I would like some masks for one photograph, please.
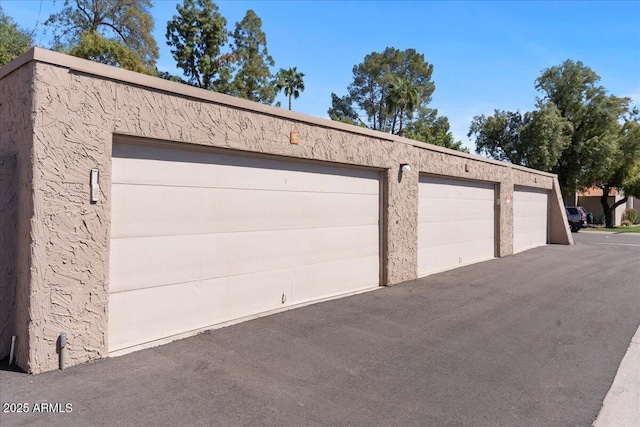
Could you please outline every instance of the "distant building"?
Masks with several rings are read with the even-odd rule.
[[[581,206],[588,212],[593,213],[595,223],[604,223],[604,210],[601,203],[602,189],[596,187],[592,187],[585,191],[581,192],[576,192],[574,200],[565,199],[566,205]],[[624,211],[628,208],[640,209],[640,202],[632,196],[629,196],[627,202],[621,205],[616,208],[613,216],[614,222],[614,226],[620,225],[623,219]],[[624,193],[614,188],[610,191],[608,202],[610,206],[624,198]]]

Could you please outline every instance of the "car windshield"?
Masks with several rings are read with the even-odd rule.
[[[570,214],[574,214],[574,215],[579,213],[577,209],[578,208],[566,208],[566,209]]]

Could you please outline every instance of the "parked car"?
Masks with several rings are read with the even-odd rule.
[[[580,206],[575,207],[565,207],[566,212],[568,221],[570,227],[572,232],[578,232],[580,229],[588,226],[587,217],[588,214],[584,208]]]

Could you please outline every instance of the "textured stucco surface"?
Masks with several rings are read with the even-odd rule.
[[[32,166],[31,159],[32,137],[32,103],[33,65],[27,64],[4,77],[0,82],[0,282],[0,359],[9,355],[11,339],[13,335],[19,337],[16,344],[16,357],[25,364],[28,359],[27,325],[29,324],[28,302],[29,294],[31,223],[33,216],[32,191]]]
[[[36,49],[36,61],[27,62],[14,73],[33,68],[33,176],[31,181],[35,214],[31,222],[30,275],[25,285],[27,300],[19,303],[31,317],[23,320],[29,329],[20,336],[28,345],[18,362],[22,368],[34,373],[58,368],[57,337],[63,331],[68,334],[67,360],[70,365],[107,356],[108,280],[110,225],[111,150],[114,139],[149,144],[167,141],[305,159],[376,168],[384,171],[382,212],[383,216],[382,284],[394,284],[417,277],[417,236],[418,184],[420,172],[497,182],[501,201],[512,195],[514,184],[556,190],[553,176],[406,140],[389,135],[313,118],[220,95]],[[512,254],[512,205],[500,202],[499,217],[499,257]],[[89,170],[99,167],[102,198],[96,205],[89,202]],[[292,130],[300,132],[300,145],[289,144],[289,135]],[[401,174],[398,169],[403,162],[412,165],[412,172]],[[29,85],[29,78],[24,81],[11,86]]]
[[[34,202],[37,219],[33,224],[32,265],[29,336],[31,344],[27,371],[38,372],[57,368],[57,338],[62,331],[68,336],[67,357],[69,366],[106,355],[108,251],[108,203],[89,204],[89,170],[94,167],[101,168],[101,182],[107,182],[110,169],[113,121],[115,106],[115,91],[111,82],[75,74],[66,69],[36,62],[34,80],[35,84],[34,105],[35,115],[33,132]],[[108,201],[108,190],[103,200]]]

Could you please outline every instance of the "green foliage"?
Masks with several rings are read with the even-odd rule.
[[[451,132],[449,122],[447,117],[439,116],[437,109],[421,108],[418,112],[417,118],[408,123],[405,134],[407,138],[432,144],[459,151],[468,152],[467,148],[463,146],[461,141],[455,141]]]
[[[44,24],[54,29],[54,49],[63,51],[87,53],[86,57],[99,61],[102,57],[112,65],[127,63],[132,54],[137,58],[136,64],[141,62],[146,69],[152,70],[158,57],[158,47],[152,33],[154,26],[154,22],[150,12],[152,5],[151,0],[65,0],[63,10],[50,16]],[[98,52],[98,47],[103,47],[106,51]],[[113,60],[116,52],[120,59]],[[123,48],[118,48],[115,44],[120,44]],[[130,53],[125,53],[126,48]]]
[[[33,41],[31,35],[18,27],[10,17],[6,15],[0,6],[0,68],[6,64],[28,50],[32,45]]]
[[[283,91],[286,96],[288,96],[288,102],[289,110],[292,110],[292,97],[296,99],[300,96],[300,94],[305,88],[303,78],[305,73],[298,72],[296,67],[286,69],[281,69],[277,74],[275,87],[278,92]]]
[[[626,195],[640,198],[640,120],[635,112],[626,118],[620,130],[620,139],[617,154],[617,161],[613,169],[610,173],[608,182],[612,186],[623,189]],[[596,182],[602,184],[604,180]],[[605,173],[604,177],[608,176]]]
[[[630,108],[630,99],[617,97],[607,93],[606,89],[598,84],[600,78],[595,72],[581,62],[566,60],[560,65],[546,69],[536,81],[536,88],[543,95],[538,99],[537,110],[524,115],[496,110],[492,117],[476,116],[472,122],[468,136],[476,134],[476,152],[495,158],[556,173],[562,190],[566,194],[595,185],[604,191],[601,199],[607,228],[613,225],[612,211],[619,205],[626,202],[626,197],[609,207],[608,196],[612,188],[622,190],[627,196],[640,194],[640,124],[636,110]]]
[[[552,104],[544,104],[539,106],[539,109],[524,115],[524,125],[522,129],[522,141],[524,142],[523,165],[546,171],[553,170],[556,166],[564,150],[570,145],[572,132],[573,128],[570,122],[561,116],[560,111]]]
[[[171,73],[157,70],[155,72],[155,76],[166,80],[175,82],[183,84],[190,84],[179,76],[172,75]]]
[[[634,110],[625,117],[623,123],[616,121],[615,128],[597,138],[601,146],[595,146],[601,150],[584,162],[586,171],[583,184],[592,180],[593,184],[603,190],[601,201],[605,215],[605,223],[607,227],[613,226],[613,212],[619,206],[627,202],[629,196],[640,197],[640,125],[637,114]],[[625,193],[625,197],[609,206],[608,195],[613,187]]]
[[[409,138],[462,151],[467,151],[460,141],[455,141],[449,130],[449,123],[447,117],[437,117],[437,110],[428,108],[435,86],[432,81],[433,66],[425,61],[423,54],[417,53],[415,49],[407,49],[403,51],[390,47],[381,52],[373,52],[366,56],[363,62],[353,67],[353,81],[347,89],[347,95],[340,97],[334,93],[331,94],[331,106],[328,111],[329,117],[334,120],[366,127],[375,130],[405,135]],[[418,113],[414,119],[414,112]]]
[[[592,70],[581,63],[568,60],[559,66],[546,69],[536,82],[536,87],[543,95],[538,101],[538,109],[524,114],[497,110],[491,117],[478,116],[473,119],[468,135],[476,135],[476,152],[498,159],[557,173],[562,187],[568,191],[597,184],[618,187],[629,181],[629,174],[638,162],[638,136],[637,121],[629,109],[629,99],[608,95],[603,87],[598,85],[599,77]]]
[[[523,115],[518,112],[495,110],[493,115],[488,117],[483,115],[474,117],[468,135],[476,135],[476,153],[483,154],[495,159],[546,171],[550,171],[556,166],[563,151],[569,146],[572,129],[571,125],[552,104],[541,105],[539,110],[528,112]]]
[[[273,76],[270,69],[275,63],[273,59],[268,53],[266,35],[261,29],[262,23],[260,19],[253,10],[248,10],[243,20],[237,23],[233,35],[234,41],[232,48],[236,63],[239,67],[230,85],[230,94],[242,98],[271,105],[276,97],[276,92],[273,82]]]
[[[523,126],[523,118],[519,111],[514,112],[495,110],[492,116],[486,117],[485,115],[475,116],[472,121],[468,136],[476,135],[476,153],[486,155],[497,160],[510,162],[516,164],[523,164],[524,158],[521,137],[521,130]]]
[[[386,107],[386,113],[393,116],[394,120],[391,129],[391,133],[395,133],[396,117],[399,120],[398,135],[403,135],[403,119],[405,115],[409,118],[412,118],[412,114],[416,107],[419,99],[418,88],[407,79],[402,77],[396,77],[386,86],[387,93],[385,101]]]
[[[116,66],[129,70],[151,75],[156,74],[147,67],[133,51],[122,44],[119,40],[109,39],[94,31],[87,31],[82,34],[78,42],[68,53],[74,56],[109,65]]]
[[[557,174],[562,188],[571,191],[581,187],[589,187],[595,183],[616,185],[621,185],[623,180],[613,177],[623,155],[621,151],[622,134],[621,121],[629,111],[630,99],[617,97],[607,94],[606,89],[598,84],[600,77],[592,70],[581,62],[566,60],[561,65],[552,67],[544,71],[536,81],[536,88],[543,94],[538,103],[555,105],[561,116],[571,123],[573,130],[569,146],[563,151],[557,164],[552,171]]]
[[[355,125],[366,127],[366,125],[359,117],[353,106],[353,102],[348,96],[342,97],[337,96],[333,91],[331,94],[331,103],[332,107],[328,110],[329,117],[333,120]]]
[[[366,56],[363,62],[353,67],[353,81],[347,89],[348,94],[341,98],[332,96],[332,105],[328,112],[330,117],[336,120],[346,119],[356,122],[362,114],[366,119],[365,123],[369,128],[386,132],[391,132],[395,123],[399,123],[401,113],[403,120],[410,119],[407,110],[394,109],[388,110],[388,95],[391,85],[399,79],[405,79],[414,87],[418,95],[416,102],[416,108],[426,107],[430,100],[435,87],[431,79],[433,66],[424,60],[424,54],[418,54],[413,48],[402,51],[389,47],[381,53],[373,52]],[[356,117],[351,113],[358,113]]]
[[[184,0],[183,4],[175,6],[178,13],[168,22],[166,36],[168,45],[174,48],[171,51],[178,67],[182,69],[190,84],[198,87],[225,93],[229,91],[229,82],[231,73],[230,64],[234,58],[232,54],[221,54],[221,48],[226,42],[228,38],[228,33],[225,28],[227,20],[218,12],[218,6],[210,0]]]
[[[629,221],[631,225],[632,224],[635,224],[638,220],[638,210],[634,208],[629,208],[625,210],[623,215],[623,219]]]

